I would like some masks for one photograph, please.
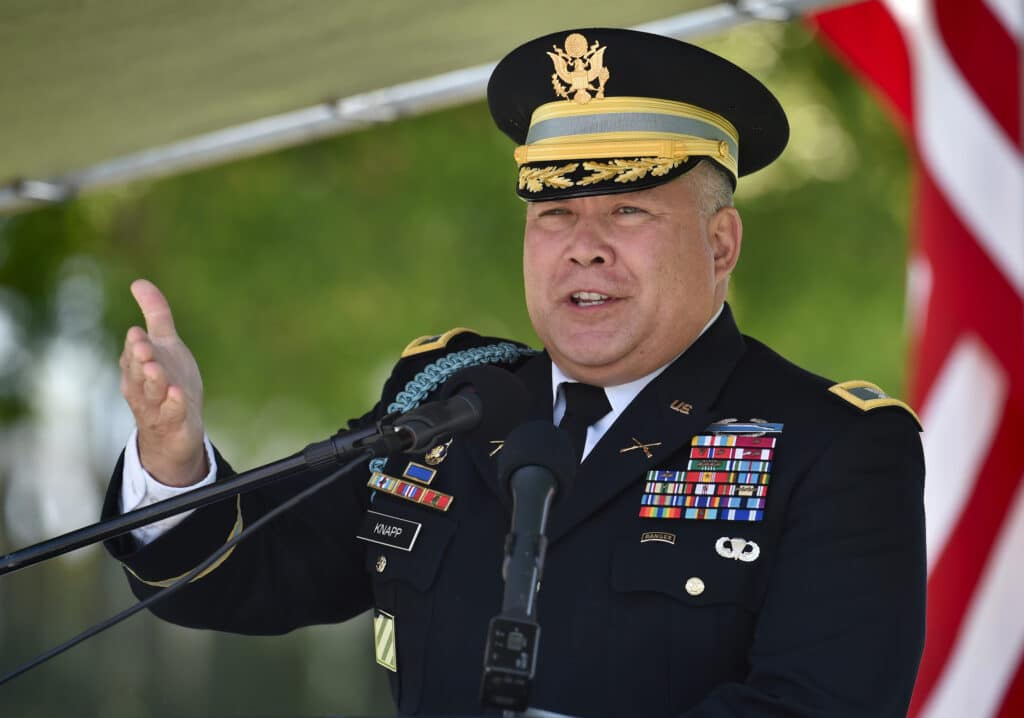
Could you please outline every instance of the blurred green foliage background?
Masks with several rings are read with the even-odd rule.
[[[393,361],[410,339],[460,325],[537,344],[524,311],[520,270],[523,205],[513,194],[512,144],[492,127],[482,102],[176,178],[130,186],[0,220],[0,305],[8,317],[0,332],[8,340],[0,372],[0,502],[0,553],[92,521],[110,468],[129,428],[116,389],[116,361],[126,327],[141,321],[127,288],[132,278],[144,276],[159,284],[171,302],[180,333],[198,358],[207,391],[206,421],[213,439],[241,470],[280,456],[332,432],[372,404]],[[804,26],[755,24],[703,42],[759,75],[781,98],[794,126],[790,146],[780,162],[741,183],[736,201],[745,221],[745,244],[730,298],[742,329],[812,370],[838,380],[868,378],[898,396],[905,385],[903,296],[909,193],[907,150],[880,107],[812,38]],[[2,715],[151,716],[262,716],[387,713],[391,710],[383,672],[373,662],[370,624],[365,616],[347,625],[309,629],[281,638],[247,638],[190,631],[162,624],[146,614],[121,625],[0,690]],[[127,605],[132,600],[116,565],[97,548],[0,578],[0,673]],[[83,487],[62,483],[60,463],[25,463],[26,454],[53,458],[73,439],[45,433],[49,425],[88,435],[95,456]],[[52,369],[61,349],[93,358],[73,372]],[[85,497],[65,511],[59,494]]]

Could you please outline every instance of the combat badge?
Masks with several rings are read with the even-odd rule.
[[[646,518],[745,521],[763,521],[777,436],[782,434],[783,425],[756,419],[744,422],[727,419],[713,424],[692,439],[689,460],[685,470],[656,470],[648,472],[641,501],[639,517]]]

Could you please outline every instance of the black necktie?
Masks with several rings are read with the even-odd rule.
[[[581,461],[586,443],[587,428],[612,410],[603,388],[580,383],[562,383],[566,404],[565,413],[558,427],[567,431],[575,447],[578,460]]]

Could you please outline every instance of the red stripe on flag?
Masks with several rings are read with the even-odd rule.
[[[924,327],[919,327],[913,349],[912,376],[910,396],[912,405],[920,407],[954,344],[966,332],[977,334],[1012,378],[1024,365],[1024,305],[1002,271],[994,265],[989,254],[983,250],[960,221],[942,193],[925,170],[919,170],[915,233],[917,244],[929,262],[933,274]],[[1011,396],[1019,403],[1024,403],[1024,382],[1014,380],[1010,387]]]
[[[935,5],[937,22],[944,41],[960,71],[1002,129],[1015,145],[1021,146],[1021,118],[1018,94],[1014,89],[1020,87],[1020,47],[982,0],[936,0]]]
[[[997,714],[997,718],[1018,718],[1024,715],[1024,660],[1018,664],[1017,670],[1011,681],[1009,689]]]
[[[986,559],[1005,518],[1005,512],[1024,468],[1024,457],[1019,456],[1018,445],[1024,433],[1024,382],[1014,379],[1014,367],[1024,366],[1024,305],[1003,274],[970,235],[926,171],[919,170],[916,214],[916,239],[931,266],[933,276],[925,323],[917,335],[911,385],[912,404],[921,406],[956,342],[968,332],[976,335],[997,360],[1010,380],[1008,402],[990,453],[977,471],[978,483],[965,505],[940,559],[934,565],[929,577],[927,641],[909,716],[917,715],[935,686],[954,646]],[[963,476],[965,482],[975,477]]]
[[[812,16],[809,21],[823,32],[822,40],[836,49],[840,58],[848,61],[857,72],[869,79],[873,87],[882,92],[887,101],[886,106],[893,110],[903,124],[909,126],[912,115],[912,90],[909,61],[901,31],[881,2],[873,1],[842,7]]]
[[[934,688],[955,646],[960,630],[997,537],[1003,525],[1013,496],[1020,486],[1017,478],[1024,472],[1024,458],[1018,451],[1019,438],[1024,435],[1024,414],[1009,401],[992,444],[992,450],[976,471],[978,478],[941,555],[929,574],[926,645],[908,717],[917,715]],[[962,481],[969,481],[974,477],[964,476]]]
[[[1001,415],[987,454],[960,477],[944,474],[940,466],[928,480],[931,492],[942,491],[953,482],[974,482],[943,545],[929,547],[930,552],[942,549],[929,574],[928,638],[909,716],[917,716],[927,705],[930,715],[948,717],[955,705],[939,701],[935,691],[956,652],[967,647],[960,642],[987,566],[1024,472],[1024,456],[1016,456],[1024,428],[1024,303],[1004,271],[964,225],[938,183],[919,164],[914,226],[917,254],[928,263],[930,280],[923,325],[916,327],[911,396],[915,405],[923,405],[956,345],[968,337],[976,337],[1001,368],[1008,383],[1004,406],[988,408]],[[924,15],[907,14],[907,32],[920,33],[925,43],[936,29],[951,63],[972,91],[978,110],[991,114],[991,126],[979,127],[977,131],[991,131],[998,127],[1019,147],[1021,143],[1020,70],[1019,42],[1009,35],[981,0],[922,0],[935,7],[936,26],[915,26],[915,22],[928,22],[929,8],[923,7]],[[880,2],[868,2],[820,14],[814,22],[855,69],[886,96],[907,127],[914,128],[914,77],[926,75],[922,68],[912,75],[903,33]],[[1005,667],[1014,679],[1004,689],[990,684],[985,690],[1003,690],[1005,694],[982,696],[989,704],[1002,702],[999,716],[1024,715],[1024,667],[1018,655]],[[977,671],[991,670],[985,655],[960,656],[977,663]],[[967,422],[974,416],[969,401],[954,410]],[[951,690],[962,697],[976,687],[957,683]],[[962,162],[984,165],[985,157],[963,157]],[[933,56],[923,50],[912,59],[926,62]],[[951,152],[958,138],[946,137]],[[964,681],[964,675],[949,675],[951,680]]]

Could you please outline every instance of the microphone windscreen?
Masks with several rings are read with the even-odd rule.
[[[570,492],[578,464],[572,441],[565,431],[554,426],[550,421],[538,420],[520,425],[509,433],[501,450],[498,455],[497,467],[500,484],[507,489],[513,472],[525,466],[538,466],[546,468],[554,475],[556,482],[556,495],[566,495]]]
[[[441,398],[448,398],[459,394],[474,395],[481,405],[482,421],[467,435],[469,439],[498,440],[503,439],[510,429],[522,423],[527,415],[530,404],[529,392],[522,380],[509,370],[490,365],[480,365],[462,370],[447,380],[440,394]]]

